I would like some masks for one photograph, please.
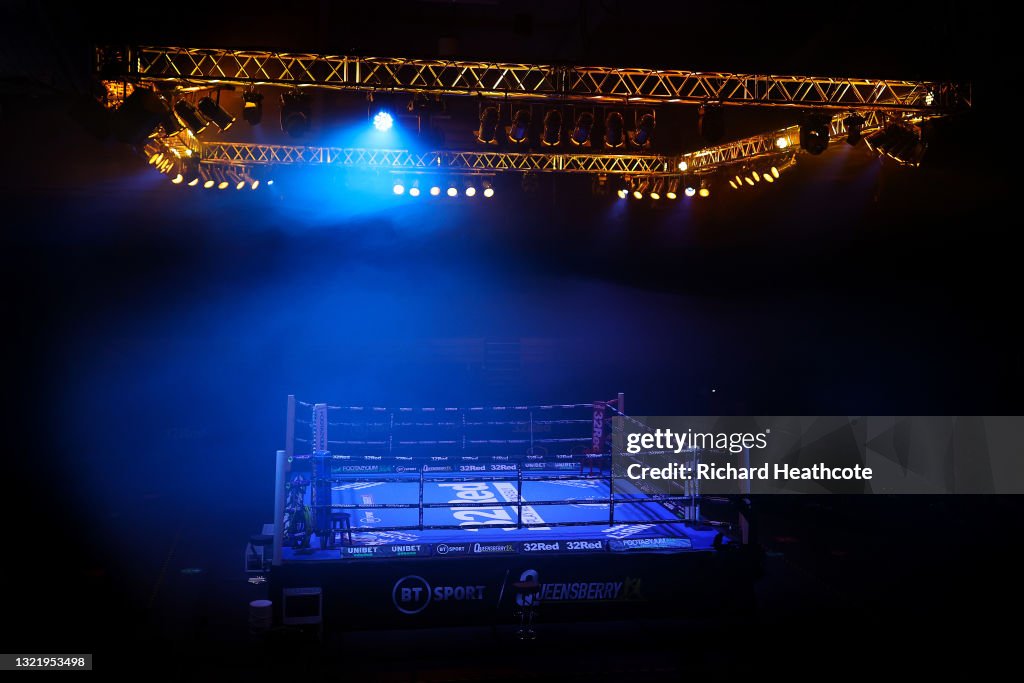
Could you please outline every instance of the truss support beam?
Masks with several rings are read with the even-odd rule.
[[[971,106],[971,85],[965,83],[862,78],[741,74],[731,73],[492,62],[408,59],[149,46],[128,49],[128,81],[175,82],[186,88],[221,84],[327,88],[337,90],[382,91],[485,96],[583,102],[608,105],[700,103],[711,101],[732,105],[872,111],[876,109],[936,112]],[[100,49],[99,54],[118,54],[118,50]]]

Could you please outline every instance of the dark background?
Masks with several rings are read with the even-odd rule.
[[[624,391],[633,414],[1020,414],[1019,255],[1009,176],[1000,163],[1007,126],[990,85],[1008,47],[998,14],[972,3],[857,10],[582,1],[578,3],[505,2],[255,3],[241,7],[168,10],[4,2],[1,177],[2,237],[7,537],[2,547],[6,651],[94,651],[107,668],[157,652],[182,670],[256,667],[244,635],[245,604],[255,596],[239,570],[244,539],[271,518],[272,452],[283,443],[285,395],[355,404],[452,405],[594,400]],[[774,189],[742,194],[719,187],[709,200],[655,208],[590,196],[589,182],[546,179],[529,195],[504,178],[493,202],[431,211],[372,194],[343,196],[352,178],[282,186],[273,192],[227,197],[171,187],[126,147],[90,135],[80,114],[94,43],[119,42],[433,56],[443,35],[454,39],[458,57],[748,71],[973,80],[977,106],[955,123],[916,172],[882,164],[863,148],[842,147],[800,162]],[[731,625],[619,624],[598,631],[560,632],[527,657],[501,644],[516,677],[556,671],[594,677],[640,670],[670,678],[690,670],[828,672],[891,665],[899,669],[976,672],[1011,654],[993,619],[1015,613],[1021,504],[1017,498],[891,497],[763,500],[766,567],[754,613]],[[451,655],[451,635],[389,635],[357,644],[363,657],[326,650],[301,660],[333,672],[356,661],[399,680],[481,678],[495,660]],[[682,107],[659,117],[659,143],[667,153],[697,148],[694,109]],[[727,136],[736,137],[793,122],[784,113],[729,111]],[[609,638],[626,638],[619,649],[600,646]],[[496,646],[470,639],[477,653]]]

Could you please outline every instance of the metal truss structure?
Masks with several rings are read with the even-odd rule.
[[[796,125],[782,129],[699,150],[679,157],[679,161],[685,163],[689,172],[703,173],[768,156],[799,150],[800,125]],[[863,113],[864,122],[861,131],[865,133],[881,128],[893,117],[885,112],[874,111]],[[849,134],[845,122],[846,114],[832,116],[830,123],[830,143],[841,141]]]
[[[405,150],[276,145],[222,142],[203,142],[198,146],[202,163],[240,164],[246,165],[295,164],[372,168],[413,172],[451,172],[462,173],[503,171],[608,174],[655,174],[668,172],[675,169],[673,158],[663,156],[554,153],[518,153],[487,151],[443,151],[413,152]]]
[[[841,110],[940,111],[971,106],[971,84],[864,78],[744,74],[583,66],[346,56],[215,49],[146,46],[128,49],[128,81],[175,82],[185,87],[223,84],[326,88],[338,90],[377,91],[485,96],[632,105],[718,102],[729,105],[811,108]]]

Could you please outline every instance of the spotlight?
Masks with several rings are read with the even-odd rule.
[[[208,125],[208,122],[191,103],[185,100],[179,100],[174,104],[174,109],[177,115],[185,125],[194,135],[198,135],[204,131]]]
[[[244,120],[252,126],[259,125],[262,119],[262,105],[263,95],[255,90],[250,90],[243,93],[243,108],[242,113]]]
[[[800,128],[800,145],[804,150],[813,155],[819,155],[827,149],[830,138],[830,116],[822,114],[813,114],[806,117]]]
[[[661,196],[657,191],[653,191],[650,193],[650,197],[654,200],[660,200]]]
[[[849,145],[854,146],[861,140],[861,132],[865,121],[864,117],[857,114],[851,114],[844,118],[843,122],[848,134],[846,140]]]
[[[671,200],[675,200],[677,198],[677,194],[674,192],[670,191],[666,193],[666,197]]]
[[[311,107],[308,97],[299,91],[295,90],[282,93],[281,98],[280,124],[282,130],[292,137],[301,137],[309,131],[311,123]]]
[[[255,190],[259,188],[260,182],[258,179],[253,179],[250,185],[250,190]]]
[[[761,175],[762,179],[768,183],[772,183],[776,180],[775,179],[770,173],[765,173]]]
[[[476,190],[474,186],[470,185],[465,190],[465,195],[468,197],[474,197],[476,193]]]
[[[205,97],[198,101],[198,108],[200,112],[205,117],[211,121],[222,131],[227,131],[236,119],[232,116],[210,97]]]
[[[736,175],[735,178],[735,182],[737,186],[738,187],[742,187],[743,183],[743,179],[740,175]]]
[[[770,173],[773,177],[777,179],[780,177],[780,173],[778,168],[774,166],[770,168]]]
[[[241,176],[235,173],[233,177],[236,181],[235,185],[236,191],[241,191],[246,187],[247,183],[245,179]]]
[[[749,177],[747,177],[743,179],[746,184],[750,186],[754,186],[754,181]]]
[[[223,190],[228,188],[230,183],[225,179],[222,178],[218,183],[217,185],[217,189],[222,190]]]
[[[698,195],[703,198],[706,198],[710,196],[710,190],[707,186],[702,186],[698,191]]]
[[[685,196],[688,197],[692,197],[696,194],[696,190],[695,188],[691,186],[687,186],[684,191]]]
[[[543,129],[541,141],[543,146],[555,146],[559,144],[561,136],[562,117],[560,111],[552,109],[546,113],[543,123]]]
[[[927,148],[927,144],[923,142],[917,130],[898,125],[891,125],[882,130],[874,132],[865,138],[866,145],[878,154],[888,156],[902,165],[919,166]]]
[[[447,192],[447,196],[451,197],[455,197],[458,195],[458,191],[456,187],[452,186],[448,188]]]
[[[201,179],[197,176],[193,178],[186,184],[190,187],[194,187],[198,185],[200,180]]]
[[[669,182],[666,194],[666,199],[673,200],[677,199],[677,191],[679,183],[679,179],[675,179]]]
[[[643,197],[643,193],[638,189],[632,193],[634,198],[637,199],[642,199]]]
[[[734,190],[739,188],[733,179],[729,179],[728,183]]]
[[[622,188],[617,191],[617,194],[620,199],[625,199],[628,197],[629,193],[627,189]]]
[[[681,171],[686,171],[688,168],[688,163],[685,161],[680,161],[678,165],[678,169]]]
[[[700,136],[709,144],[716,144],[724,137],[724,112],[722,106],[716,103],[706,103],[699,106],[698,111],[698,128]]]
[[[781,150],[788,148],[790,144],[789,137],[781,136],[776,139],[775,143],[777,148]]]
[[[476,133],[477,140],[482,143],[487,144],[497,144],[497,132],[499,120],[499,113],[497,107],[490,106],[483,109],[480,114],[479,127]]]
[[[641,147],[648,147],[651,143],[655,126],[655,119],[653,113],[646,113],[641,117],[636,130],[633,135],[633,141],[636,146]]]
[[[405,193],[405,188],[401,181],[396,181],[393,186],[393,193],[396,195],[401,195]]]
[[[418,197],[420,194],[420,190],[418,187],[414,186],[409,189],[409,196],[414,197]]]
[[[387,132],[393,127],[393,117],[388,111],[380,110],[373,116],[373,125],[376,130],[380,132]]]
[[[760,182],[761,178],[759,174],[756,170],[755,170],[751,172],[751,176],[755,182]]]
[[[215,186],[216,182],[208,173],[204,172],[202,174],[204,179],[203,184],[204,189],[211,189]]]
[[[623,145],[624,141],[623,130],[624,124],[622,115],[617,112],[612,112],[607,115],[605,122],[605,146],[612,148],[617,148]]]
[[[118,140],[129,144],[138,145],[143,143],[146,139],[155,135],[159,126],[164,122],[167,111],[166,101],[151,90],[143,88],[137,88],[128,96],[115,113],[113,119],[113,130]]]
[[[483,194],[485,198],[491,198],[494,194],[494,190],[492,185],[488,182],[484,182],[484,187]]]
[[[591,133],[594,121],[593,113],[588,112],[583,112],[577,117],[574,128],[570,136],[570,141],[577,146],[589,146]]]
[[[439,196],[441,192],[441,188],[440,187],[435,185],[431,187],[429,191],[431,196]]]
[[[165,136],[172,136],[184,129],[171,107],[167,105],[162,124]]]
[[[528,140],[531,117],[529,109],[524,108],[518,110],[515,114],[512,124],[508,130],[508,138],[513,142],[517,144],[522,144]]]
[[[170,181],[174,184],[180,184],[183,182],[184,178],[182,174],[180,173],[179,173]]]

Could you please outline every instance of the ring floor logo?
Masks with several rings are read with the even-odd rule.
[[[399,612],[410,615],[418,614],[426,609],[432,603],[484,601],[487,587],[483,585],[460,585],[456,586],[446,585],[431,586],[425,578],[417,575],[408,575],[396,581],[392,593],[392,600],[395,607]]]

